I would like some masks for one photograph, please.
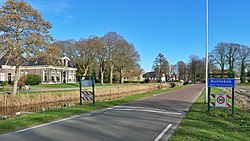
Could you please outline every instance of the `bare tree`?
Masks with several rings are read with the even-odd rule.
[[[180,80],[188,81],[186,79],[186,73],[187,69],[186,64],[182,61],[178,61],[177,63],[177,67],[179,79]]]
[[[74,52],[75,48],[76,50],[75,45],[76,41],[72,39],[68,39],[70,40],[60,41],[55,42],[55,46],[56,45],[58,46],[60,50],[58,51],[58,55],[61,56],[63,56],[64,52],[70,59],[72,59]]]
[[[118,55],[116,56],[115,63],[120,75],[120,83],[124,83],[124,74],[127,70],[134,69],[138,64],[138,62],[140,59],[138,52],[136,51],[134,45],[132,44],[130,44],[126,41],[124,40],[120,42],[118,51]]]
[[[115,57],[117,57],[117,51],[119,48],[120,41],[124,40],[123,37],[115,32],[108,32],[108,33],[104,35],[103,39],[105,48],[107,48],[108,52],[108,56],[109,70],[109,78],[110,76],[109,81],[111,85],[113,82],[113,73],[115,64],[114,60],[115,62]]]
[[[211,60],[220,66],[222,75],[224,72],[225,67],[226,63],[226,44],[224,43],[218,43],[216,47],[212,50],[212,52],[210,56]],[[223,77],[223,75],[220,76]]]
[[[87,75],[89,70],[90,70],[91,65],[95,62],[96,57],[99,44],[99,38],[95,36],[87,39],[81,39],[75,43],[75,47],[73,53],[72,61],[76,66],[79,72],[80,75],[81,73],[81,76],[85,76]]]
[[[246,69],[245,71],[246,67],[246,64],[248,64],[250,60],[250,48],[244,45],[240,45],[239,51],[239,55],[240,69],[241,70],[240,77],[241,83],[243,83],[243,85],[246,81]]]
[[[226,47],[226,54],[225,52],[226,58],[228,63],[227,63],[229,67],[229,71],[230,73],[234,73],[235,62],[236,62],[238,55],[238,51],[240,46],[239,44],[231,43],[224,43]]]
[[[107,49],[104,45],[103,38],[100,38],[96,41],[98,41],[98,47],[96,59],[97,63],[99,64],[100,78],[101,85],[105,84],[104,83],[104,74],[106,66],[108,54],[108,50]]]
[[[158,79],[160,80],[162,74],[166,74],[165,75],[169,72],[169,64],[167,60],[164,56],[163,54],[159,53],[157,57],[156,57],[152,68],[157,74]]]
[[[51,43],[52,39],[49,33],[49,29],[51,28],[51,24],[43,19],[39,12],[35,10],[27,3],[23,1],[15,0],[7,0],[0,9],[0,38],[1,50],[6,50],[6,60],[12,60],[12,64],[8,64],[15,66],[15,73],[14,82],[13,95],[17,94],[16,93],[17,88],[17,84],[19,77],[19,67],[24,64],[28,60],[29,60],[38,56],[42,56],[47,46]]]
[[[193,82],[194,83],[196,83],[197,73],[198,70],[197,70],[199,62],[199,57],[195,55],[191,55],[189,58],[189,75]]]

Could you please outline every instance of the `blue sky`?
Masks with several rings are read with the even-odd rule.
[[[123,36],[128,41],[133,43],[140,55],[141,59],[140,64],[145,71],[151,71],[154,60],[159,53],[163,53],[169,62],[173,64],[180,60],[187,62],[190,55],[194,54],[204,58],[205,54],[206,36],[205,23],[205,0],[25,0],[41,13],[44,18],[52,23],[53,27],[50,32],[55,39],[60,40],[87,38],[92,35],[103,36],[106,32],[114,31]],[[219,42],[231,42],[238,43],[250,46],[250,0],[209,0],[209,51]]]

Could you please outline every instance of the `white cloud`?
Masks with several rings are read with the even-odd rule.
[[[77,17],[72,15],[68,15],[64,17],[64,22],[63,20],[62,24],[70,24],[74,22],[76,18]]]
[[[43,13],[44,12],[52,14],[58,16],[60,16],[67,13],[67,11],[71,9],[72,7],[72,1],[71,4],[69,0],[47,0],[39,1],[31,0],[27,0],[28,3],[32,5],[32,7],[33,7],[38,10],[38,11]]]

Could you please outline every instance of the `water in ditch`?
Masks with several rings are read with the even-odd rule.
[[[11,107],[0,107],[0,120],[3,120],[9,118],[26,114],[33,114],[39,112],[50,110],[63,108],[64,107],[68,107],[73,106],[79,103],[79,101],[77,100],[72,100],[74,101],[58,102],[46,104],[32,105],[27,106]]]

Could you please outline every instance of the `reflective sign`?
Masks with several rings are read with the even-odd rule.
[[[235,86],[235,79],[233,78],[209,78],[208,81],[208,87],[230,87],[234,88]]]
[[[82,80],[81,83],[82,86],[92,86],[92,80]]]

